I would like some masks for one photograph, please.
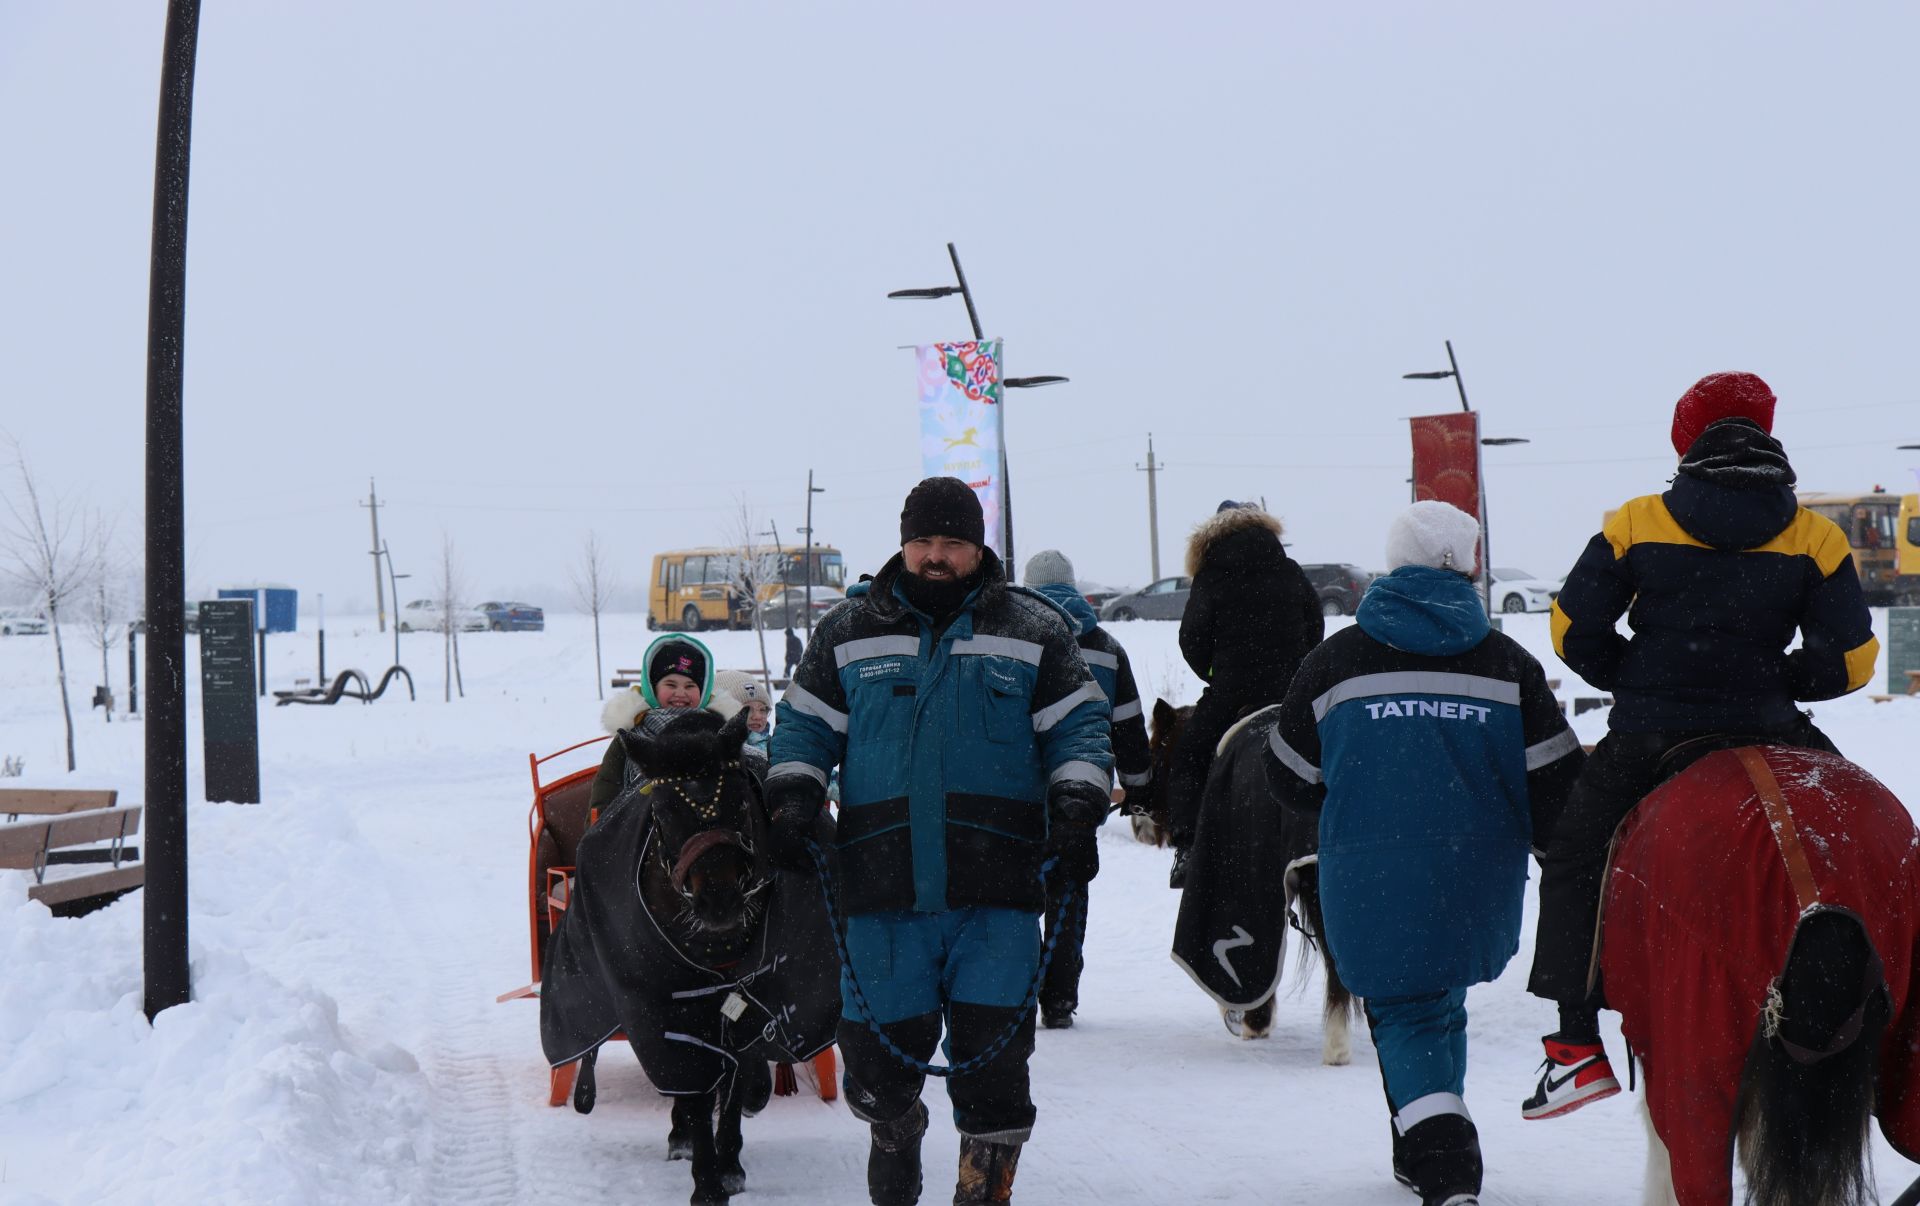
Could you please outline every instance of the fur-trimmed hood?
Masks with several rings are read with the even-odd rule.
[[[1263,509],[1243,506],[1217,512],[1196,526],[1189,538],[1184,568],[1188,577],[1195,576],[1211,551],[1225,539],[1243,532],[1265,530],[1271,533],[1276,544],[1280,542],[1283,531],[1281,520]]]
[[[621,729],[631,729],[650,708],[637,685],[619,691],[607,700],[603,707],[601,719],[603,729],[610,734],[617,734]],[[731,694],[715,692],[706,708],[724,720],[730,719],[742,706]]]

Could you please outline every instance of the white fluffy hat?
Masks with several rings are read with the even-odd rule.
[[[1476,553],[1480,531],[1477,520],[1449,503],[1427,499],[1413,504],[1395,518],[1389,529],[1386,546],[1386,562],[1389,572],[1408,565],[1417,565],[1450,570],[1472,577],[1476,567]]]

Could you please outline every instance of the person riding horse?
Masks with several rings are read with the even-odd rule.
[[[1543,861],[1536,952],[1529,990],[1559,1006],[1560,1028],[1543,1039],[1546,1055],[1538,1085],[1521,1107],[1524,1118],[1552,1118],[1619,1091],[1597,1027],[1603,989],[1588,980],[1608,842],[1621,821],[1661,779],[1682,769],[1704,741],[1730,734],[1764,742],[1839,752],[1795,703],[1833,698],[1858,689],[1872,676],[1878,648],[1846,536],[1832,521],[1799,505],[1792,488],[1796,479],[1782,446],[1770,436],[1776,398],[1763,380],[1749,373],[1715,373],[1696,383],[1676,404],[1671,435],[1681,460],[1670,490],[1627,501],[1585,548],[1552,607],[1551,630],[1556,653],[1590,684],[1614,693],[1608,733],[1594,749],[1560,819]],[[1615,630],[1622,613],[1635,633],[1630,640]],[[1787,653],[1797,628],[1802,647]]]

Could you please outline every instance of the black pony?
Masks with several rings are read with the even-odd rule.
[[[1318,816],[1284,806],[1271,787],[1266,746],[1278,706],[1244,716],[1221,738],[1206,784],[1175,930],[1173,957],[1218,1004],[1230,1032],[1250,1040],[1269,1035],[1290,924],[1307,940],[1299,961],[1302,969],[1319,947],[1325,978],[1323,1014],[1323,1063],[1342,1066],[1350,1061],[1353,998],[1339,976],[1324,942],[1317,866]],[[1160,700],[1154,709],[1154,749],[1171,748],[1178,725],[1191,709],[1173,709]]]
[[[764,1105],[771,1089],[768,1061],[803,1062],[830,1045],[839,1014],[838,969],[829,923],[817,887],[804,876],[776,873],[764,853],[768,825],[757,763],[744,762],[745,712],[724,725],[713,713],[697,712],[674,720],[655,738],[627,730],[618,735],[638,775],[580,840],[573,897],[548,947],[542,979],[542,1043],[551,1065],[580,1061],[574,1107],[586,1113],[594,1105],[596,1049],[622,1030],[656,1089],[674,1098],[668,1156],[692,1159],[694,1206],[719,1206],[745,1187],[740,1118]]]

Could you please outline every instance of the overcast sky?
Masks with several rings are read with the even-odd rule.
[[[1158,446],[1163,571],[1175,573],[1188,528],[1224,497],[1263,497],[1286,521],[1296,558],[1381,565],[1384,527],[1406,499],[1409,416],[1458,406],[1450,382],[1402,381],[1401,373],[1443,367],[1450,337],[1486,433],[1533,441],[1487,452],[1494,561],[1559,576],[1610,505],[1664,487],[1672,401],[1705,372],[1757,371],[1781,397],[1777,426],[1807,489],[1913,489],[1920,429],[1920,359],[1915,355],[1920,6],[1731,4],[696,4],[208,0],[203,10],[193,143],[186,375],[188,581],[195,593],[259,578],[328,594],[328,611],[371,606],[367,482],[379,478],[382,529],[415,595],[450,536],[477,597],[507,592],[560,608],[581,540],[597,529],[633,581],[657,549],[726,539],[740,500],[787,532],[801,524],[807,469],[823,484],[814,527],[860,571],[894,550],[900,499],[919,474],[912,344],[966,334],[961,302],[887,302],[886,291],[947,280],[944,241],[957,241],[989,335],[1005,337],[1009,372],[1069,374],[1071,385],[1012,395],[1007,414],[1019,551],[1064,548],[1087,578],[1136,586],[1148,578],[1145,437]],[[164,3],[10,0],[0,6],[0,424],[70,502],[117,514],[130,553],[139,547],[154,129]]]

